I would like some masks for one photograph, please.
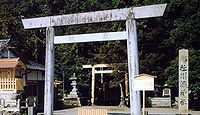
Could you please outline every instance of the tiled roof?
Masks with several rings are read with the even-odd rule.
[[[45,70],[45,66],[41,64],[28,60],[26,64],[26,65],[28,69],[41,70]]]

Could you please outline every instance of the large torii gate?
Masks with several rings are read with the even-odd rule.
[[[120,9],[108,10],[91,12],[63,15],[43,17],[27,19],[22,19],[23,24],[25,29],[42,28],[46,28],[46,48],[45,71],[45,85],[44,108],[44,115],[53,115],[53,91],[54,69],[54,44],[66,43],[85,42],[101,41],[116,40],[123,40],[127,39],[128,63],[129,76],[130,98],[131,115],[140,115],[140,95],[139,91],[134,91],[133,81],[135,76],[139,74],[138,59],[138,53],[136,23],[135,19],[138,19],[162,16],[167,4],[160,4],[156,5],[153,5],[137,7],[133,7]],[[104,33],[90,34],[76,35],[60,36],[56,36],[54,41],[54,30],[53,26],[63,26],[83,24],[92,23],[104,22],[117,21],[121,21],[126,19],[126,31],[120,32],[112,32]]]

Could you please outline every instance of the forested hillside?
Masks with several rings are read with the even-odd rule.
[[[200,93],[200,48],[200,1],[198,0],[119,0],[0,0],[0,39],[5,39],[9,38],[18,51],[28,57],[32,60],[44,64],[45,56],[45,29],[39,29],[25,30],[20,19],[46,16],[68,14],[93,11],[112,9],[156,4],[163,3],[169,3],[163,17],[139,20],[137,20],[137,28],[139,48],[139,57],[140,73],[145,73],[155,75],[157,75],[156,84],[162,86],[166,83],[177,88],[178,84],[178,61],[177,63],[178,50],[184,48],[189,50],[189,64],[190,90],[196,93]],[[75,73],[78,78],[78,84],[80,91],[80,95],[90,95],[89,89],[90,85],[90,77],[91,75],[90,70],[82,70],[82,64],[98,64],[102,63],[111,64],[115,64],[114,69],[118,70],[112,75],[115,76],[110,84],[113,87],[117,86],[119,82],[122,82],[124,78],[124,74],[127,73],[127,50],[126,41],[110,41],[108,42],[82,43],[78,44],[68,44],[56,45],[55,50],[55,79],[62,80],[63,78],[63,72],[66,83],[65,89],[69,92],[70,86],[69,78]],[[121,31],[125,30],[125,22],[114,22],[110,23],[104,23],[92,24],[73,26],[55,27],[55,35],[64,35],[99,32]],[[84,94],[82,89],[88,90],[88,93]]]

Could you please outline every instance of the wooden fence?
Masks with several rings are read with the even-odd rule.
[[[90,108],[92,109],[80,108],[78,110],[78,115],[107,115],[107,110],[105,109],[94,109]]]
[[[0,89],[11,90],[23,90],[23,80],[18,78],[0,78]]]

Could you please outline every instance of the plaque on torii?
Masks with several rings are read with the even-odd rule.
[[[42,28],[46,28],[46,48],[45,71],[45,81],[44,112],[45,115],[53,115],[53,95],[54,65],[54,44],[68,43],[83,42],[104,41],[115,40],[123,40],[127,39],[128,63],[129,76],[130,98],[131,115],[140,115],[140,96],[139,91],[135,91],[133,85],[134,77],[139,74],[138,59],[138,53],[136,23],[135,19],[149,18],[162,16],[165,10],[167,4],[159,4],[157,5],[153,5],[137,7],[133,7],[120,9],[108,10],[91,12],[71,14],[65,15],[51,16],[35,18],[26,19],[22,19],[23,24],[25,29]],[[106,22],[117,21],[121,21],[126,19],[126,31],[120,32],[112,32],[104,33],[90,34],[74,35],[60,36],[56,36],[54,41],[54,31],[53,26],[65,26],[83,24],[91,23]]]

